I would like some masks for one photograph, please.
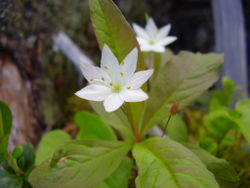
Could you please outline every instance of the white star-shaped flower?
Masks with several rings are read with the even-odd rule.
[[[166,46],[173,42],[177,40],[177,37],[173,36],[168,36],[169,32],[170,32],[171,26],[170,24],[166,25],[159,29],[157,27],[153,19],[151,17],[148,21],[145,29],[138,25],[134,23],[133,26],[134,29],[137,35],[137,40],[139,44],[142,51],[152,51],[162,53],[165,51],[165,46]]]
[[[148,99],[148,95],[140,88],[149,78],[152,75],[153,71],[152,69],[143,71],[135,72],[137,63],[138,55],[138,51],[135,47],[120,64],[117,59],[111,51],[107,45],[104,45],[102,52],[101,63],[101,68],[91,65],[81,65],[81,69],[85,77],[88,81],[89,85],[75,93],[78,97],[89,100],[96,101],[104,101],[104,106],[106,111],[110,112],[114,111],[120,107],[124,102],[138,102],[143,101]]]

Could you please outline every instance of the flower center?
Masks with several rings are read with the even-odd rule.
[[[117,93],[121,91],[122,87],[119,85],[113,84],[112,87],[113,92],[116,92]]]
[[[155,43],[155,41],[154,40],[150,40],[149,43],[150,45],[154,45]]]

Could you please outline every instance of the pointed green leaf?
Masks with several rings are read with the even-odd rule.
[[[236,118],[235,119],[237,123],[240,128],[241,132],[245,137],[249,144],[250,144],[250,112],[250,99],[246,99],[246,100],[239,101],[236,105],[236,110],[240,113],[240,117]]]
[[[127,143],[115,141],[91,141],[82,140],[76,141],[69,142],[60,148],[54,155],[51,161],[47,161],[35,169],[29,176],[29,180],[34,187],[39,188],[57,187],[64,188],[90,188],[96,185],[101,182],[112,174],[118,167],[131,147],[131,145]]]
[[[42,138],[39,144],[37,152],[36,162],[35,162],[37,165],[50,158],[57,149],[66,142],[71,140],[70,136],[65,132],[61,130],[54,130],[45,134]]]
[[[108,140],[116,140],[116,137],[112,129],[105,123],[104,123],[100,117],[94,114],[89,113],[89,112],[82,111],[77,113],[76,114],[74,118],[76,124],[79,128],[80,129],[77,135],[77,139],[89,139]]]
[[[120,133],[124,140],[133,140],[133,135],[131,127],[129,122],[127,118],[120,108],[119,109],[112,113],[106,112],[102,104],[97,102],[90,102],[90,103],[92,107],[95,111],[105,122],[111,126]]]
[[[176,188],[184,188],[189,187],[196,188],[219,188],[214,176],[205,166],[195,154],[185,147],[178,143],[167,138],[153,138],[141,143],[136,144],[133,149],[133,155],[135,158],[137,165],[139,169],[139,174],[136,180],[136,184],[137,188],[163,188],[167,187]]]
[[[21,146],[23,151],[21,156],[17,158],[17,164],[20,169],[26,173],[28,173],[34,168],[35,158],[35,151],[33,145],[29,143],[26,143]]]
[[[10,133],[12,125],[12,115],[10,110],[6,104],[0,101],[0,138],[5,135],[11,134]]]
[[[237,174],[234,170],[229,164],[226,160],[217,158],[201,148],[198,148],[200,147],[189,144],[185,144],[186,148],[187,147],[198,156],[201,161],[206,165],[207,169],[213,173],[216,179],[220,186],[220,188],[233,188],[237,187],[237,183],[239,180],[239,178]]]
[[[152,89],[149,95],[149,99],[146,104],[146,109],[144,114],[144,118],[141,125],[141,130],[142,134],[144,134],[155,125],[157,124],[168,115],[169,110],[171,106],[175,101],[179,103],[180,109],[184,107],[195,99],[199,96],[213,84],[218,78],[219,71],[223,60],[221,55],[215,54],[209,54],[205,55],[198,53],[196,54],[189,52],[184,51],[177,55],[178,56],[173,56],[169,62],[165,64],[165,65],[154,81],[154,84],[152,85]]]
[[[112,0],[89,0],[89,3],[92,21],[99,44],[99,45],[102,50],[103,44],[107,44],[120,62],[124,59],[133,48],[138,47],[138,51],[140,49],[133,30],[122,14],[118,7],[114,3]],[[143,66],[143,60],[141,55],[139,52],[139,58],[138,65],[141,69]]]
[[[112,0],[89,0],[90,10],[92,22],[99,44],[101,50],[104,44],[108,45],[117,58],[119,62],[122,62],[124,59],[133,48],[137,47],[138,51],[139,51],[138,55],[137,70],[140,70],[144,68],[144,64],[143,60],[137,40],[134,32],[129,24],[126,20],[123,15],[119,9]],[[128,113],[130,117],[130,121],[135,125],[138,125],[144,104],[143,101],[139,103],[128,103],[126,106]]]
[[[185,124],[185,123],[180,115],[176,115],[172,117],[167,128],[167,135],[172,139],[179,142],[186,142],[188,139],[188,135],[187,128]]]
[[[103,182],[95,187],[96,188],[128,188],[128,180],[131,174],[131,170],[133,162],[131,159],[125,159],[127,160],[123,160],[120,165],[110,177],[109,177]]]
[[[9,136],[11,131],[12,123],[12,115],[10,110],[6,104],[0,101],[0,163],[5,159],[8,146]]]

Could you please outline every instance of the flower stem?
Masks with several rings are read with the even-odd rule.
[[[132,116],[130,112],[130,109],[129,111],[127,106],[127,108],[124,106],[121,107],[121,108],[124,113],[127,117],[131,125],[132,131],[133,131],[133,135],[135,140],[135,142],[139,142],[141,141],[140,134],[139,136],[138,130],[133,121]]]
[[[163,132],[161,137],[164,137],[166,130],[172,116],[171,114],[170,114],[166,123],[164,127]]]

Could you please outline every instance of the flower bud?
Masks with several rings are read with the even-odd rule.
[[[171,107],[169,111],[171,115],[175,115],[178,111],[179,109],[179,103],[178,102],[174,102]]]

